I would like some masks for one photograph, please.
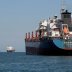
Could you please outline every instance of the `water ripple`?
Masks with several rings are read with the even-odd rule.
[[[4,53],[0,53],[0,72],[72,72],[72,57],[70,56],[38,56],[26,55],[23,53],[16,53],[10,54]]]

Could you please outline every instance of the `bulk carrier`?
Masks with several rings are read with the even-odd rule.
[[[72,23],[71,12],[70,12],[66,9],[61,9],[60,15],[62,16],[59,18],[56,16],[55,16],[52,18],[50,18],[47,20],[40,21],[38,29],[35,31],[35,35],[33,31],[31,34],[30,36],[30,32],[28,33],[26,33],[25,43],[26,49],[26,54],[33,55],[57,55],[55,56],[60,55],[72,55]]]

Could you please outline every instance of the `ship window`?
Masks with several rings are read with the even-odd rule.
[[[70,15],[65,14],[64,17],[65,18],[70,18]]]

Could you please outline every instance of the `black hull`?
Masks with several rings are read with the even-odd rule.
[[[29,55],[43,55],[47,56],[45,55],[50,56],[72,56],[72,50],[67,50],[59,49],[51,48],[50,50],[46,48],[34,48],[26,47],[26,54]]]
[[[45,40],[35,41],[25,41],[26,49],[26,54],[29,55],[43,55],[56,56],[68,56],[72,55],[72,48],[67,50],[68,49],[63,48],[60,48],[56,46],[52,39],[47,40],[49,39],[47,39],[43,39]],[[61,47],[61,44],[59,42],[60,46]],[[57,42],[58,42],[58,41],[57,40]]]

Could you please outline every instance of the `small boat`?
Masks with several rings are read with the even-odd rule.
[[[7,52],[15,52],[15,48],[14,48],[11,46],[7,46]]]

